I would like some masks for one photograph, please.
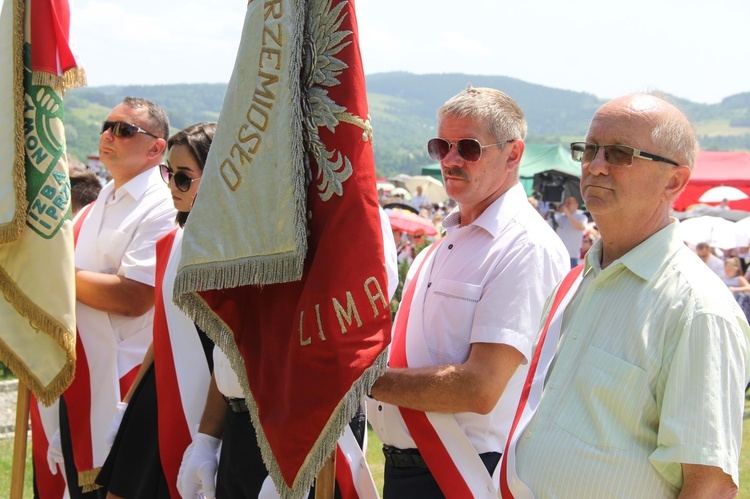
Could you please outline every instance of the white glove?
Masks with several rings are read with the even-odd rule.
[[[61,445],[60,433],[59,428],[51,438],[49,444],[47,454],[47,460],[50,472],[54,475],[56,475],[58,471],[57,467],[59,463],[62,470],[64,464],[64,460]]]
[[[203,433],[197,433],[193,441],[187,448],[184,453],[177,480],[177,488],[183,498],[205,497],[211,499],[215,497],[216,479],[219,458],[218,454],[222,440]]]
[[[110,429],[104,438],[109,448],[111,448],[113,444],[121,423],[128,404],[123,402],[117,402],[117,411],[111,423]]]

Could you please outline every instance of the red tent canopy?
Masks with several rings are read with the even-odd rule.
[[[741,190],[750,196],[750,152],[728,152],[700,151],[697,156],[695,165],[689,182],[685,190],[675,202],[674,209],[682,211],[697,203],[701,195],[710,188],[720,186],[731,186]],[[730,209],[750,211],[750,199],[735,201],[729,201]],[[716,205],[719,203],[707,203],[706,204]]]

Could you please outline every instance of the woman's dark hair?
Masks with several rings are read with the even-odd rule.
[[[191,154],[198,164],[201,171],[203,171],[211,144],[213,139],[217,124],[216,122],[201,122],[190,126],[178,132],[168,139],[167,144],[168,151],[174,146],[181,145],[187,146]],[[188,217],[189,212],[178,212],[176,219],[181,228],[183,227]]]

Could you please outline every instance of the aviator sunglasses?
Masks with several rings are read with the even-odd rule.
[[[183,172],[174,173],[171,167],[166,164],[159,164],[162,180],[167,184],[174,178],[175,185],[179,191],[184,192],[189,191],[193,182],[201,179],[201,177],[191,179],[188,175]]]
[[[102,124],[102,128],[100,134],[102,134],[106,131],[111,129],[113,135],[117,137],[123,137],[128,138],[133,136],[137,133],[141,133],[157,139],[157,136],[135,125],[120,121],[104,121]]]
[[[572,159],[583,164],[589,164],[593,161],[597,154],[599,149],[603,149],[605,162],[615,166],[631,166],[635,157],[658,162],[664,162],[675,166],[679,166],[678,162],[654,154],[642,151],[628,146],[620,145],[600,145],[583,142],[573,142],[570,146]]]
[[[453,143],[445,139],[439,138],[433,138],[427,142],[428,155],[435,161],[442,161],[448,154],[451,148],[455,145],[457,151],[460,157],[469,162],[476,162],[480,160],[484,148],[502,144],[506,144],[514,141],[516,139],[511,139],[504,141],[491,144],[483,145],[477,140],[472,138],[466,138],[460,139]]]

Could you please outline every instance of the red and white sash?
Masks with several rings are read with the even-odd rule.
[[[399,407],[400,414],[411,436],[446,498],[487,497],[497,497],[497,481],[491,477],[473,445],[462,431],[453,414],[425,412]],[[413,367],[427,364],[429,355],[418,319],[410,324],[409,320],[413,309],[415,318],[422,317],[423,299],[413,303],[414,295],[423,296],[429,279],[422,273],[422,269],[434,259],[434,252],[441,241],[438,241],[429,248],[417,271],[404,292],[395,321],[390,361],[390,367]]]
[[[172,497],[179,497],[176,485],[177,476],[184,451],[190,443],[203,411],[210,378],[210,374],[202,345],[193,321],[174,305],[172,298],[175,277],[181,254],[182,230],[176,229],[156,242],[157,262],[156,267],[153,342],[158,411],[158,432],[161,463]]]
[[[64,393],[69,419],[74,459],[80,485],[85,492],[95,489],[94,480],[108,453],[105,437],[116,412],[116,405],[128,390],[136,375],[148,344],[140,345],[133,341],[142,339],[134,336],[127,344],[119,346],[107,314],[77,302],[76,307],[77,332],[76,351],[76,373],[73,382]],[[96,237],[103,218],[104,202],[94,202],[82,210],[74,220],[74,236],[77,262],[96,262]],[[76,263],[85,270],[91,269]],[[110,334],[101,333],[108,330]]]
[[[377,499],[379,495],[365,458],[367,436],[365,432],[365,443],[364,448],[360,448],[350,427],[346,424],[343,435],[337,441],[337,449],[335,477],[340,490],[342,499]]]
[[[501,497],[506,498],[520,499],[533,498],[533,494],[526,485],[522,483],[516,473],[515,451],[518,440],[534,414],[540,402],[548,369],[555,355],[560,335],[564,312],[582,281],[584,265],[579,265],[570,271],[562,281],[555,294],[536,347],[521,395],[515,417],[510,430],[500,465],[500,489]]]
[[[59,473],[52,475],[47,464],[47,456],[50,439],[59,428],[59,403],[55,402],[51,407],[44,407],[37,401],[36,397],[32,395],[30,407],[30,417],[32,436],[32,456],[34,463],[34,476],[35,484],[41,498],[48,499],[56,499],[66,497],[67,486],[65,473]],[[83,222],[93,207],[93,203],[84,207],[74,221],[74,242],[77,242],[79,233]]]

